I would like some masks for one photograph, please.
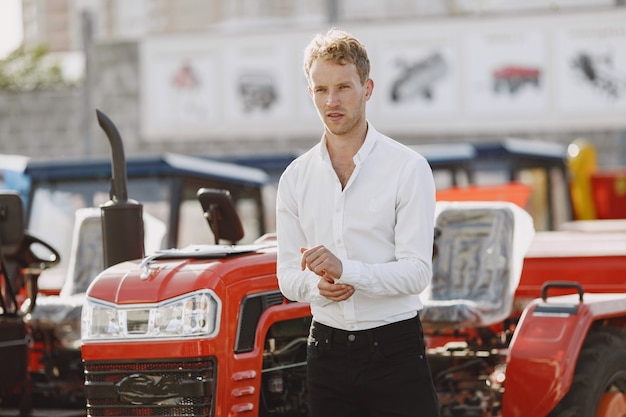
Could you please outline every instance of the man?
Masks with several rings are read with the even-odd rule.
[[[280,178],[277,199],[278,277],[281,290],[288,299],[310,303],[313,317],[307,351],[308,379],[311,413],[313,417],[416,416],[439,416],[436,394],[425,354],[423,334],[418,312],[422,307],[419,294],[431,282],[435,189],[430,166],[422,156],[376,131],[366,118],[366,104],[372,96],[374,82],[369,78],[370,64],[366,49],[357,38],[332,28],[327,34],[315,36],[306,50],[304,68],[310,94],[324,126],[321,142],[291,163]]]

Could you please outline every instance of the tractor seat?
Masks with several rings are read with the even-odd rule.
[[[10,257],[16,253],[24,237],[24,210],[22,200],[17,192],[2,190],[0,192],[0,315],[17,313],[18,305],[15,296],[15,290],[17,282],[14,281],[19,267],[16,262],[10,260]]]
[[[423,298],[424,309],[419,313],[424,327],[433,330],[454,328],[485,327],[503,320],[511,313],[514,293],[519,282],[523,260],[534,234],[532,217],[524,210],[512,203],[502,202],[438,202],[435,226],[441,232],[436,239],[437,253],[433,260],[433,275],[431,283]]]
[[[3,256],[12,255],[16,252],[24,236],[24,229],[25,225],[24,218],[24,212],[22,200],[17,192],[2,190],[0,193],[0,252]]]

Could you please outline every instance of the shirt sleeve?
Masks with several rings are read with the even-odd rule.
[[[434,181],[430,167],[425,159],[421,158],[405,167],[398,185],[396,201],[396,222],[394,231],[395,241],[395,261],[373,264],[342,258],[343,272],[339,282],[354,286],[355,290],[363,292],[375,297],[404,294],[419,294],[429,285],[432,275],[432,262],[434,227],[434,215],[436,198]]]
[[[323,306],[332,302],[319,294],[317,286],[319,279],[317,275],[307,269],[301,270],[301,255],[300,248],[308,246],[298,219],[298,209],[296,197],[296,190],[293,175],[293,169],[288,168],[280,178],[277,192],[276,211],[276,228],[278,245],[277,276],[280,289],[286,298],[293,301],[306,302],[319,306]]]

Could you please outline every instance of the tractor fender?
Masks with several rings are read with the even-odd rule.
[[[230,400],[222,402],[225,414],[229,416],[252,412],[256,416],[261,408],[260,401],[261,383],[266,345],[266,337],[273,324],[294,319],[302,319],[300,323],[310,323],[311,314],[309,304],[297,302],[290,302],[268,307],[260,316],[254,330],[255,338],[254,348],[247,352],[236,353],[231,364],[228,380],[230,384],[222,384],[221,391],[222,398]],[[308,324],[306,331],[301,337],[308,337]]]
[[[535,300],[528,305],[523,312],[510,344],[506,370],[505,393],[503,399],[503,417],[521,417],[525,416],[544,417],[561,401],[570,388],[581,348],[593,323],[603,319],[626,317],[626,294],[597,294],[585,293],[583,298],[582,288],[577,295],[567,295]]]

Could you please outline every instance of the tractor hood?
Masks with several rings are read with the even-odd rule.
[[[135,341],[155,338],[172,340],[183,338],[212,338],[220,331],[222,303],[230,286],[246,280],[252,276],[267,277],[275,276],[275,251],[264,251],[265,246],[237,246],[203,245],[156,252],[140,261],[123,262],[107,269],[96,278],[88,290],[81,318],[81,340],[83,344],[104,342],[113,340],[124,341]]]
[[[192,245],[181,249],[173,249],[158,251],[139,261],[122,262],[105,270],[96,278],[87,291],[88,297],[116,304],[150,304],[173,298],[202,288],[216,288],[229,258],[242,257],[258,252],[269,245]]]

